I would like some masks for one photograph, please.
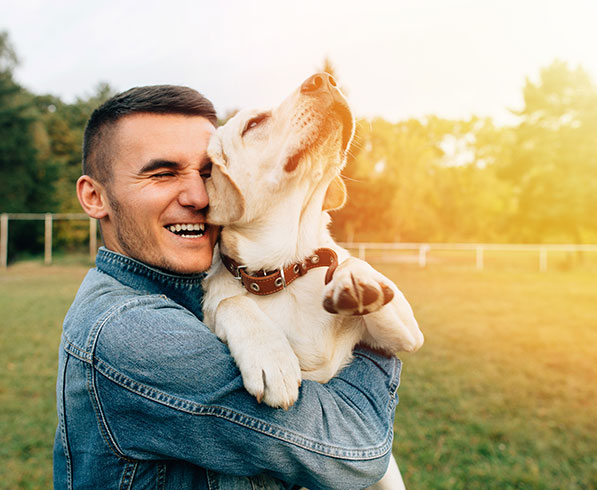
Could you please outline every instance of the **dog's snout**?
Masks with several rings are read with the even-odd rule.
[[[315,95],[322,92],[331,91],[332,87],[337,87],[335,79],[330,75],[326,73],[318,73],[313,75],[303,82],[301,86],[301,93],[309,95]]]

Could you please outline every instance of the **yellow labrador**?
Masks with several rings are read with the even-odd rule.
[[[217,130],[207,149],[213,164],[211,177],[206,182],[210,203],[207,219],[210,223],[223,225],[218,252],[205,281],[204,315],[206,323],[228,346],[242,374],[246,390],[268,405],[287,408],[296,401],[301,380],[308,379],[325,383],[350,361],[354,346],[360,342],[389,353],[418,350],[424,341],[409,304],[395,285],[365,262],[355,258],[334,242],[328,230],[330,219],[327,211],[342,206],[345,199],[345,187],[339,175],[354,131],[354,119],[347,103],[332,77],[324,73],[311,76],[277,108],[269,111],[243,110]]]

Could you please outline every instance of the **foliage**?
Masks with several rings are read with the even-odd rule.
[[[29,212],[81,212],[74,190],[74,184],[80,173],[82,137],[85,124],[93,109],[114,93],[107,84],[99,84],[94,95],[86,98],[79,98],[73,103],[66,103],[53,95],[33,95],[14,81],[13,72],[18,63],[18,59],[6,33],[0,33],[0,212],[18,213]],[[34,222],[13,222],[10,226],[9,256],[12,260],[18,251],[24,253],[40,251],[43,237],[41,224]],[[72,246],[87,238],[86,228],[73,227],[61,223],[56,225],[55,238],[58,244],[67,243]]]
[[[556,61],[540,71],[537,81],[527,80],[523,91],[524,105],[516,114],[520,123],[511,127],[496,127],[490,119],[447,120],[432,116],[393,123],[380,118],[357,121],[357,128],[344,173],[349,193],[348,205],[333,214],[332,232],[338,240],[351,241],[562,242],[597,242],[597,124],[597,87],[582,67],[571,68],[564,62]],[[5,32],[0,34],[0,212],[79,212],[80,208],[73,188],[80,173],[80,159],[83,130],[87,119],[94,108],[114,93],[108,84],[99,84],[91,95],[68,104],[56,96],[31,94],[15,82],[12,75],[19,60]],[[31,251],[39,250],[41,237],[35,242],[31,237],[36,225],[15,225],[11,229],[11,250],[27,248]],[[86,239],[87,229],[57,224],[55,235],[58,244],[78,243]],[[338,77],[336,68],[327,57],[318,69]],[[235,111],[229,111],[220,121],[225,122]]]
[[[595,213],[597,209],[597,130],[597,88],[583,69],[572,70],[563,62],[557,61],[541,71],[538,83],[527,80],[524,90],[524,108],[518,113],[523,120],[515,131],[516,140],[511,159],[498,165],[501,177],[512,185],[518,197],[518,204],[514,223],[526,239],[561,238],[581,243],[587,234],[595,231]]]
[[[524,108],[516,113],[521,121],[516,127],[496,127],[490,119],[472,118],[466,121],[450,121],[431,116],[424,119],[393,123],[379,119],[359,121],[354,144],[344,173],[350,193],[348,205],[335,215],[333,230],[336,237],[348,241],[410,241],[567,242],[582,243],[597,240],[597,144],[597,88],[583,68],[571,69],[564,62],[556,61],[541,71],[538,83],[527,80],[524,92]]]
[[[32,211],[48,205],[52,200],[52,191],[51,184],[55,168],[46,165],[38,156],[35,127],[36,115],[31,95],[14,82],[12,72],[18,61],[5,33],[0,35],[0,209],[7,212]]]
[[[475,154],[474,143],[478,134],[497,133],[488,121],[480,121],[474,118],[469,121],[449,121],[430,116],[425,121],[413,120],[392,124],[382,119],[359,121],[354,143],[344,175],[347,179],[349,198],[348,205],[334,216],[334,230],[336,237],[349,241],[506,241],[504,220],[508,212],[508,189],[499,181],[492,168],[480,164],[482,158]],[[469,160],[461,161],[464,155]]]

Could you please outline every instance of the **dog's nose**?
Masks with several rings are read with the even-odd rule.
[[[337,83],[333,77],[327,73],[318,73],[313,75],[303,82],[300,89],[303,94],[311,95],[315,95],[322,92],[331,92],[333,87],[337,87]]]

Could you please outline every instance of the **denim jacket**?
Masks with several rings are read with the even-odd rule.
[[[209,489],[290,488],[297,484],[311,488],[362,488],[382,477],[389,461],[393,432],[393,420],[401,363],[364,350],[356,349],[353,362],[326,385],[304,380],[298,401],[287,411],[261,405],[244,390],[241,376],[227,348],[201,321],[202,276],[175,276],[152,268],[102,247],[97,255],[97,267],[88,272],[64,321],[57,382],[58,425],[54,449],[54,484],[56,489]]]

